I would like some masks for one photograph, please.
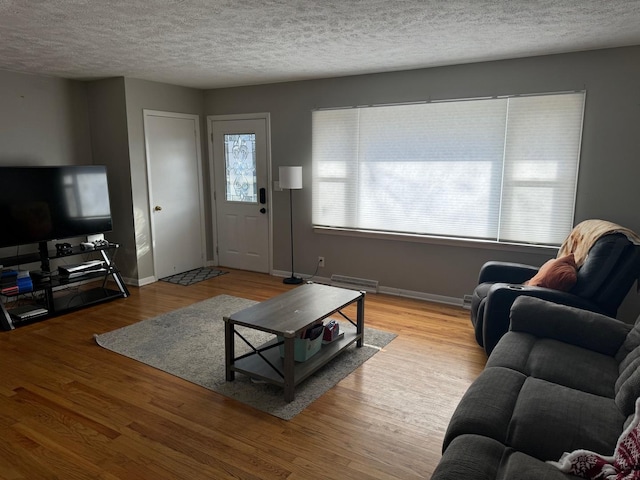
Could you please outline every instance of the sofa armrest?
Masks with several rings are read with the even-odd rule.
[[[478,284],[490,282],[496,282],[520,284],[532,278],[538,272],[539,268],[529,265],[518,263],[494,261],[490,261],[485,263],[482,267],[479,274]]]
[[[535,297],[522,296],[514,301],[511,311],[511,330],[532,334],[537,337],[549,338],[611,356],[615,356],[633,326],[601,314],[569,306],[558,304]]]

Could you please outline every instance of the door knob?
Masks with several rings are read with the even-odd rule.
[[[266,209],[264,207],[260,209],[260,213],[264,214],[266,213]]]
[[[162,209],[162,207],[157,205],[158,206],[155,206],[154,210],[157,211],[161,211]]]

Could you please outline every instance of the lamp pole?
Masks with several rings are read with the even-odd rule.
[[[291,277],[285,278],[282,283],[289,284],[301,284],[303,278],[295,277],[294,272],[294,244],[293,221],[292,194],[293,189],[289,189],[290,203],[290,228],[291,250]]]
[[[294,263],[294,244],[293,221],[293,210],[292,189],[302,189],[302,167],[298,166],[291,167],[279,167],[280,187],[289,189],[290,205],[290,233],[291,255],[291,276],[283,280],[283,283],[297,285],[303,282],[302,278],[295,276]]]

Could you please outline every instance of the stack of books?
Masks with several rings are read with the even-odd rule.
[[[33,291],[33,284],[28,271],[18,271],[10,269],[5,269],[0,272],[0,294],[5,295],[16,295],[21,293],[25,293]]]

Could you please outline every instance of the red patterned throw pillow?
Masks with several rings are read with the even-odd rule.
[[[640,480],[640,399],[636,399],[635,414],[633,420],[620,436],[612,456],[603,456],[587,450],[577,450],[573,452],[563,454],[558,462],[548,462],[564,472],[583,478],[595,480]]]

